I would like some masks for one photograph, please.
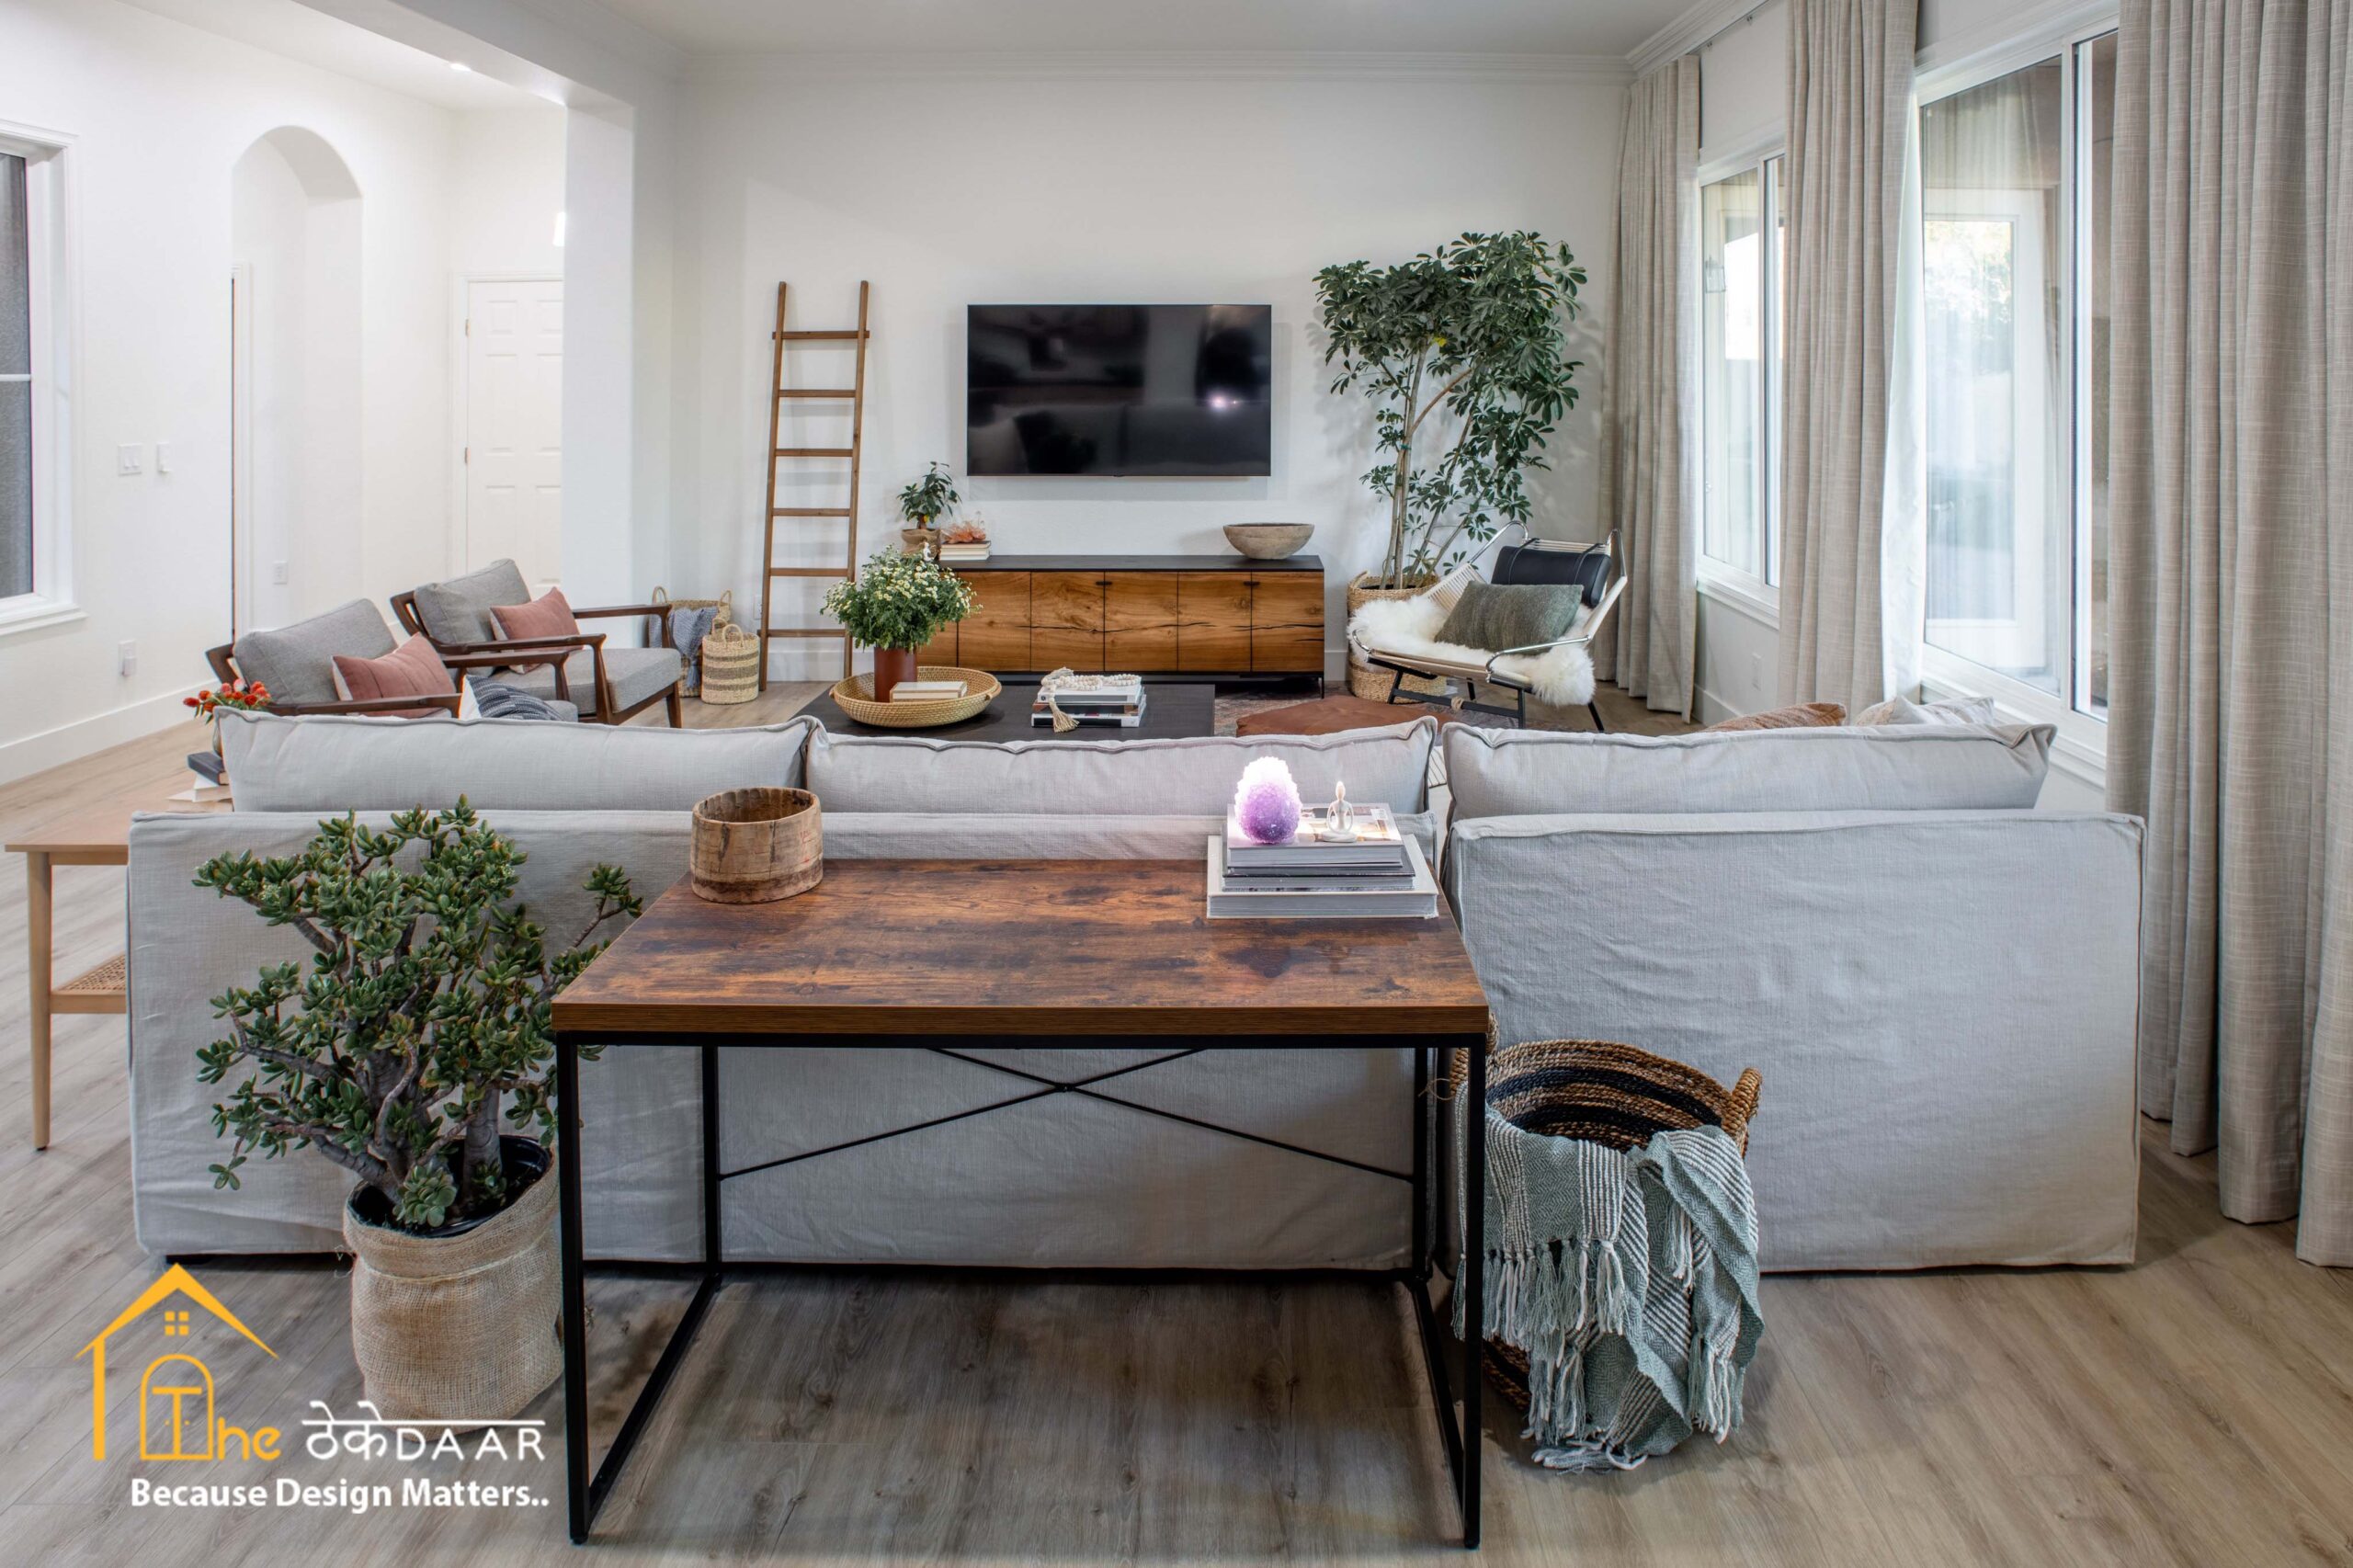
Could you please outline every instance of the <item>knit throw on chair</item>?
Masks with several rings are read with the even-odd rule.
[[[1739,1146],[1719,1127],[1660,1131],[1642,1147],[1624,1152],[1591,1142],[1524,1131],[1487,1107],[1483,1331],[1529,1357],[1529,1425],[1539,1463],[1562,1470],[1630,1469],[1703,1431],[1722,1441],[1741,1422],[1744,1379],[1762,1334],[1755,1204]],[[1456,1292],[1455,1327],[1462,1332],[1462,1292]]]

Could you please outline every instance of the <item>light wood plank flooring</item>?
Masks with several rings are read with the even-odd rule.
[[[603,1520],[593,1557],[563,1542],[559,1424],[544,1462],[432,1460],[421,1474],[533,1487],[551,1507],[462,1510],[131,1506],[131,1477],[208,1483],[397,1476],[398,1467],[311,1460],[296,1434],[279,1463],[142,1463],[124,1458],[139,1400],[124,1351],[111,1388],[116,1457],[90,1460],[86,1339],[160,1268],[131,1235],[121,1019],[59,1019],[55,1146],[32,1153],[25,1098],[22,895],[0,900],[0,1000],[13,1044],[0,1070],[0,1562],[617,1564],[747,1562],[1008,1563],[1441,1562],[1451,1517],[1402,1301],[1358,1284],[1151,1283],[824,1273],[730,1286]],[[2142,1262],[2131,1269],[1771,1278],[1745,1431],[1627,1474],[1582,1479],[1530,1469],[1507,1421],[1489,1426],[1488,1562],[1500,1565],[2025,1563],[2250,1564],[2353,1562],[2353,1276],[2297,1264],[2287,1226],[2238,1227],[2216,1212],[2211,1161],[2173,1157],[2154,1129],[2143,1142]],[[316,1398],[348,1415],[358,1398],[337,1270],[308,1265],[200,1267],[199,1276],[278,1352],[220,1356],[223,1416],[294,1425]],[[0,790],[0,832],[12,836],[68,811],[176,784],[181,755],[202,742],[193,725]],[[595,1326],[607,1433],[686,1292],[674,1283],[598,1282]],[[59,968],[71,973],[119,944],[121,874],[60,870]],[[731,710],[688,707],[698,722],[756,722],[798,705],[803,687]]]

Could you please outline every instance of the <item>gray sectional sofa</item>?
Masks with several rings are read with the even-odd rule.
[[[2131,1256],[2137,1158],[2131,1126],[2138,836],[2130,818],[2034,813],[2050,734],[2022,730],[1760,733],[1670,741],[1449,730],[1441,749],[1453,802],[1443,870],[1505,1040],[1582,1034],[1631,1040],[1729,1076],[1753,1062],[1767,1085],[1751,1154],[1771,1268],[2115,1261]],[[134,1210],[143,1245],[169,1255],[322,1251],[337,1245],[341,1176],[313,1156],[248,1164],[243,1191],[215,1191],[207,1167],[221,1156],[192,1058],[215,1032],[208,1000],[298,946],[189,881],[212,854],[291,850],[324,814],[471,800],[529,853],[521,896],[553,931],[579,922],[586,869],[613,861],[650,893],[684,872],[691,801],[733,785],[806,784],[824,803],[828,857],[1196,858],[1248,757],[1283,756],[1307,794],[1384,801],[1430,846],[1440,839],[1433,721],[1334,736],[995,744],[830,736],[808,724],[702,731],[250,717],[223,721],[235,812],[139,819],[130,850]],[[727,1185],[726,1237],[742,1258],[1108,1267],[1387,1267],[1404,1261],[1411,1234],[1403,1183],[1116,1106],[1063,1094],[785,1165]],[[723,1164],[772,1162],[1014,1097],[1025,1082],[987,1066],[901,1051],[722,1053]],[[1407,1161],[1413,1066],[1400,1052],[1211,1052],[1144,1067],[1114,1082],[1134,1102],[1394,1170]],[[699,1246],[696,1069],[690,1052],[617,1049],[584,1073],[589,1253],[597,1256],[687,1260]],[[1003,1051],[1021,1072],[1072,1077],[1143,1059],[1112,1048]]]

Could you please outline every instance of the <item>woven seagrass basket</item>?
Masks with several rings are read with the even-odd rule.
[[[671,598],[662,585],[656,585],[649,597],[649,603],[663,607],[665,640],[667,629],[667,610],[712,608],[715,612],[710,630],[714,631],[732,620],[732,590],[724,590],[718,598]],[[687,661],[681,692],[685,696],[699,696],[699,655]]]
[[[752,701],[758,693],[760,638],[745,629],[730,624],[714,627],[703,641],[700,656],[702,666],[701,701],[716,704],[733,704]]]
[[[1762,1078],[1754,1067],[1745,1069],[1730,1089],[1695,1068],[1620,1042],[1563,1040],[1525,1043],[1495,1051],[1488,1065],[1488,1105],[1522,1131],[1596,1142],[1621,1151],[1643,1147],[1659,1131],[1718,1126],[1746,1153],[1749,1123],[1757,1110]],[[1490,1337],[1483,1358],[1488,1374],[1523,1415],[1529,1405],[1528,1357],[1517,1347]],[[1457,1051],[1449,1070],[1451,1085],[1459,1094],[1467,1082],[1467,1056]]]
[[[862,723],[886,728],[916,729],[938,727],[971,719],[982,712],[1003,691],[1000,683],[989,672],[961,667],[919,665],[917,680],[965,680],[969,688],[962,698],[926,702],[875,701],[870,676],[856,675],[835,685],[830,695],[847,716]]]

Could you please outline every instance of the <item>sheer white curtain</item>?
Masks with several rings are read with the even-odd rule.
[[[2177,1152],[2217,1151],[2222,1212],[2250,1222],[2298,1217],[2297,1254],[2312,1262],[2353,1267],[2353,0],[2125,0],[2119,36],[2113,212],[2111,700],[2108,761],[2109,804],[2146,817],[2141,1080],[2143,1112],[2171,1121]]]
[[[1699,129],[1699,62],[1689,54],[1659,68],[1630,87],[1620,157],[1618,218],[1605,430],[1603,517],[1618,529],[1627,577],[1613,649],[1597,656],[1595,665],[1654,710],[1688,714],[1692,697],[1696,619],[1696,402],[1699,379],[1696,332],[1698,243],[1696,172]]]
[[[1782,701],[1836,700],[1852,710],[1888,695],[1890,645],[1885,567],[1909,552],[1903,468],[1891,466],[1891,410],[1910,381],[1909,358],[1899,359],[1904,319],[1904,192],[1916,0],[1790,0],[1788,313],[1781,458],[1782,567],[1779,687]],[[1899,436],[1910,427],[1908,407],[1895,422]],[[1890,510],[1892,478],[1899,509]]]

